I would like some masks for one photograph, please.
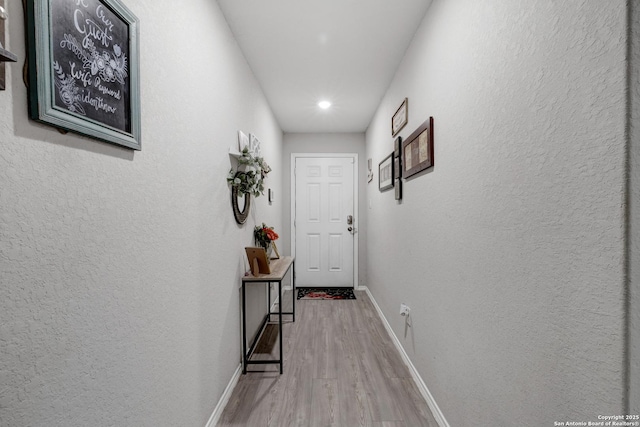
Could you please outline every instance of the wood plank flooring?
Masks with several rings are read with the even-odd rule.
[[[383,427],[439,427],[418,390],[366,293],[356,290],[356,300],[297,300],[296,305],[296,323],[286,322],[283,327],[284,373],[279,376],[278,365],[249,365],[249,370],[256,371],[241,376],[220,419],[219,427],[233,426],[270,427],[301,426],[307,427],[324,426],[356,427],[360,426]],[[269,325],[264,333],[252,359],[278,359],[277,328]],[[285,312],[291,305],[292,292],[286,292],[284,296]]]

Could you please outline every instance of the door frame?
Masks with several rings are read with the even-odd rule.
[[[291,153],[290,168],[290,208],[291,212],[290,217],[290,243],[292,257],[296,257],[296,221],[296,178],[295,174],[296,160],[299,158],[349,158],[353,159],[354,168],[353,169],[353,198],[354,202],[353,211],[353,215],[355,219],[354,247],[353,254],[353,283],[354,289],[359,289],[358,277],[359,261],[358,257],[359,253],[359,226],[360,218],[358,208],[359,204],[358,153]]]

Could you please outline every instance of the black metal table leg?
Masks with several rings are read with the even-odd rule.
[[[278,314],[279,316],[279,334],[280,366],[280,374],[283,374],[283,342],[282,309],[283,302],[282,297],[282,281],[278,282],[279,306]]]
[[[248,357],[247,359],[246,338],[246,299],[245,288],[245,284],[243,281],[242,286],[242,328],[243,350],[243,374],[247,374],[247,363]]]

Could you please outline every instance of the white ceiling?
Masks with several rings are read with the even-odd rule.
[[[217,0],[227,21],[253,71],[261,85],[279,123],[285,132],[365,132],[417,28],[432,0]],[[327,110],[318,109],[317,103],[325,98],[334,104]]]

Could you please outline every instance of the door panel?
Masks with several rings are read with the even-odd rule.
[[[307,263],[307,271],[312,272],[319,272],[321,264],[320,257],[320,250],[321,246],[320,241],[320,235],[308,233],[306,236],[307,242],[307,251],[306,255]]]
[[[306,158],[298,157],[295,162],[295,236],[296,258],[296,286],[319,286],[352,287],[354,267],[354,235],[348,230],[347,217],[354,214],[354,162],[352,158]]]
[[[343,267],[343,256],[342,252],[343,242],[343,238],[342,234],[329,234],[329,242],[328,246],[329,250],[329,258],[328,256],[329,264],[328,266],[330,271],[342,271]]]
[[[308,208],[307,215],[307,222],[312,223],[319,223],[320,219],[321,211],[320,213],[321,200],[320,183],[308,183],[307,186]]]
[[[329,192],[328,196],[329,208],[329,212],[328,221],[332,223],[340,223],[345,219],[342,217],[344,210],[342,204],[342,183],[330,183],[328,187]]]

